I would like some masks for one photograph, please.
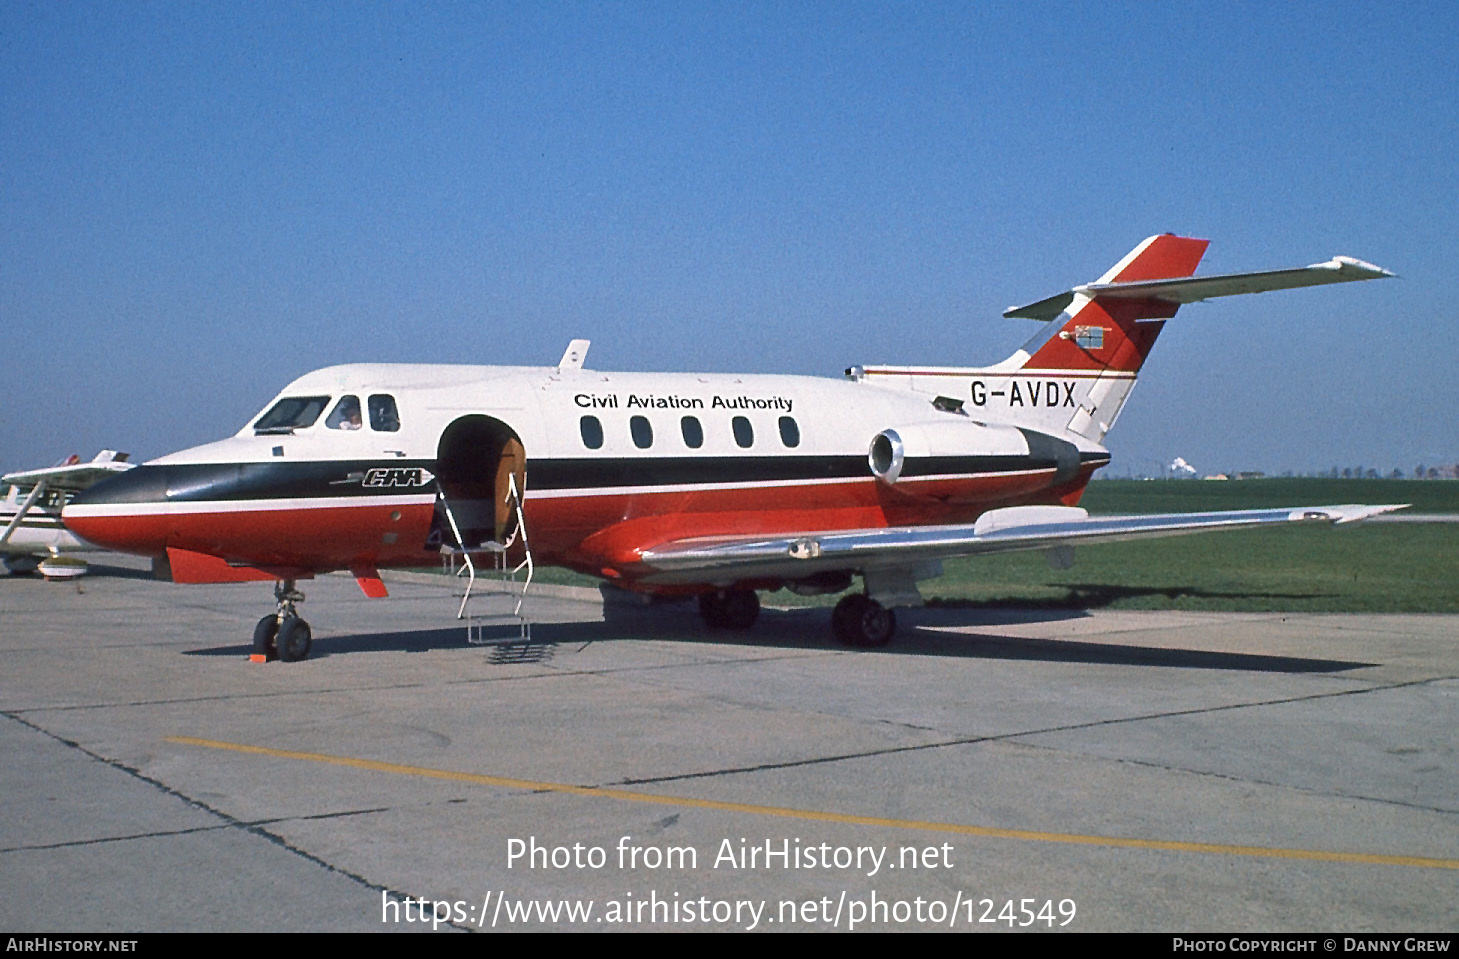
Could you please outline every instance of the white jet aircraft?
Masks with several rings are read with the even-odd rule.
[[[349,569],[368,596],[384,596],[380,568],[430,565],[442,551],[564,566],[642,593],[696,596],[707,626],[745,630],[757,619],[758,591],[785,588],[804,594],[843,592],[860,576],[865,589],[842,598],[831,616],[836,637],[848,645],[883,645],[896,629],[892,607],[919,603],[917,581],[938,574],[943,558],[1033,548],[1067,561],[1075,544],[1272,524],[1356,521],[1396,506],[1323,506],[1175,515],[1090,516],[1076,505],[1093,473],[1111,460],[1104,443],[1159,332],[1182,304],[1217,297],[1391,276],[1386,270],[1345,256],[1299,269],[1193,278],[1208,241],[1165,235],[1148,238],[1097,281],[1004,314],[1047,321],[1043,333],[1002,363],[986,368],[852,366],[841,380],[797,376],[599,372],[583,367],[588,341],[573,341],[557,367],[362,364],[330,367],[301,376],[232,438],[164,456],[77,496],[63,512],[68,526],[94,544],[153,557],[159,574],[181,583],[275,580],[276,607],[254,630],[255,658],[274,650],[286,661],[308,656],[311,632],[297,612],[297,581],[327,571]]]

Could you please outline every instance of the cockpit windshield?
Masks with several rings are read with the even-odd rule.
[[[318,418],[328,403],[329,396],[313,396],[309,397],[289,397],[279,400],[272,408],[256,421],[253,428],[256,434],[286,434],[312,425]]]
[[[362,416],[358,398],[353,395],[346,395],[340,399],[326,420],[326,426],[331,429],[352,431],[362,429]]]
[[[397,407],[393,396],[386,394],[375,394],[368,397],[371,429],[381,432],[397,432],[400,428],[400,422]]]

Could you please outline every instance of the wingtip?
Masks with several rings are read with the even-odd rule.
[[[1364,279],[1385,278],[1391,278],[1397,276],[1393,272],[1366,261],[1352,257],[1339,255],[1324,263],[1314,264],[1312,268],[1326,269]]]
[[[1341,525],[1362,521],[1386,513],[1408,508],[1412,504],[1397,504],[1367,505],[1352,504],[1330,508],[1338,514],[1333,519],[1334,525]]]

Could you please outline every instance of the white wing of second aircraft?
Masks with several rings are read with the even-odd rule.
[[[0,476],[0,483],[9,488],[0,509],[0,555],[9,569],[34,569],[36,560],[26,558],[92,549],[79,541],[62,526],[60,507],[72,493],[86,489],[100,481],[132,467],[127,454],[104,449],[91,462],[83,463],[74,455],[66,462],[52,467],[10,473]]]
[[[1090,516],[1083,508],[1054,506],[1013,507],[989,511],[972,524],[921,527],[894,527],[770,536],[712,537],[671,541],[643,551],[642,561],[656,572],[644,578],[652,582],[689,582],[765,578],[797,579],[828,570],[858,570],[910,567],[928,560],[1022,550],[1054,549],[1088,543],[1140,539],[1219,530],[1300,523],[1346,524],[1398,509],[1405,505],[1343,505],[1197,513],[1111,516]]]
[[[51,489],[75,492],[86,489],[103,479],[132,468],[135,464],[127,462],[128,454],[104,449],[90,462],[69,462],[52,467],[14,472],[0,476],[0,484],[14,486],[23,492],[42,484]]]

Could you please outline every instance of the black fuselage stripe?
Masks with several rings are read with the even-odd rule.
[[[412,470],[435,471],[435,461],[409,460],[264,462],[260,463],[143,465],[100,483],[75,497],[76,505],[319,498],[362,498],[436,492],[436,483],[408,484]],[[528,460],[529,489],[540,491],[562,491],[616,488],[728,485],[732,484],[865,479],[872,476],[865,455],[802,456],[590,457]],[[907,457],[901,474],[903,478],[931,476],[981,476],[1054,469],[1059,465],[1046,455]],[[401,481],[387,485],[366,485],[365,476],[387,470]],[[1110,459],[1106,453],[1084,453],[1081,466],[1103,466]]]

